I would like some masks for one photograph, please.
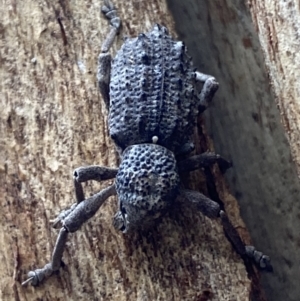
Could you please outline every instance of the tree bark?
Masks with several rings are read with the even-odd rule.
[[[108,29],[108,24],[99,11],[101,5],[100,1],[41,1],[23,0],[22,4],[16,1],[2,3],[0,20],[1,48],[1,94],[2,112],[0,121],[1,137],[0,157],[1,161],[0,180],[2,209],[0,213],[1,271],[0,291],[2,300],[223,300],[249,300],[251,296],[259,300],[265,300],[259,285],[259,278],[255,271],[250,274],[252,281],[248,277],[243,261],[235,252],[225,236],[219,221],[207,219],[190,208],[181,207],[175,208],[156,226],[147,234],[124,235],[116,232],[110,222],[117,209],[117,200],[112,198],[104,204],[97,214],[77,232],[70,235],[64,255],[66,266],[37,288],[19,286],[28,271],[42,266],[49,261],[58,232],[50,227],[50,220],[73,203],[72,170],[78,166],[96,164],[118,167],[118,158],[113,143],[109,138],[106,123],[107,112],[97,89],[96,75],[97,57]],[[154,23],[166,25],[175,37],[174,23],[165,1],[119,1],[114,1],[123,21],[122,35],[135,36],[140,32],[151,29]],[[212,186],[216,186],[217,197],[221,199],[233,223],[240,231],[244,240],[249,243],[249,237],[240,216],[237,203],[230,193],[216,165],[211,171]],[[214,149],[207,134],[200,116],[195,137],[198,152]],[[193,172],[187,182],[189,186],[210,195],[204,175],[199,172]],[[83,186],[88,196],[113,182],[108,181],[103,183],[89,183]],[[203,68],[194,53],[196,64],[200,70],[217,76],[214,68]],[[120,37],[114,51],[123,43]],[[209,30],[205,36],[211,41]],[[222,89],[219,98],[225,97]],[[179,29],[184,24],[178,21]]]
[[[276,301],[289,300],[299,300],[300,293],[299,282],[300,275],[299,238],[300,221],[299,216],[299,204],[300,187],[298,178],[300,167],[299,142],[300,125],[299,90],[300,63],[299,40],[299,1],[244,1],[232,0],[210,1],[185,1],[169,0],[170,8],[174,16],[176,28],[180,38],[184,39],[197,65],[203,70],[214,74],[221,84],[210,110],[205,113],[207,124],[217,152],[232,160],[234,166],[226,175],[231,190],[237,199],[241,208],[241,214],[246,223],[255,244],[271,256],[275,274],[264,274],[262,279],[268,300]]]

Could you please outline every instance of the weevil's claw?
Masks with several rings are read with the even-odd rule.
[[[31,283],[34,282],[35,278],[35,276],[29,277],[31,274],[29,274],[33,272],[29,272],[28,275],[29,278],[23,282],[22,283],[22,284],[20,285],[25,286],[31,282]]]

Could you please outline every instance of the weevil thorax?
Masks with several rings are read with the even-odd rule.
[[[124,232],[127,232],[134,229],[143,229],[149,227],[158,218],[163,215],[175,199],[178,193],[179,185],[179,177],[176,164],[176,160],[172,152],[162,146],[155,144],[139,144],[130,146],[123,151],[122,159],[116,179],[115,183],[119,201],[119,211],[115,218],[115,227]]]
[[[134,144],[151,143],[153,136],[157,136],[159,144],[171,150],[176,154],[178,150],[187,140],[192,133],[198,111],[198,102],[197,95],[194,91],[195,81],[195,71],[190,58],[187,54],[183,42],[174,40],[168,33],[167,29],[163,26],[155,25],[151,31],[134,38],[127,38],[112,63],[110,87],[109,130],[112,138],[116,144],[122,151],[127,147]]]

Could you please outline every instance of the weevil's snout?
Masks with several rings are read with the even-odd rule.
[[[115,228],[124,232],[127,232],[135,228],[145,228],[164,213],[176,197],[179,185],[179,176],[177,170],[176,161],[173,153],[160,145],[152,144],[140,144],[128,147],[123,154],[122,161],[116,179],[116,188],[119,199],[119,211],[115,217],[114,224]]]

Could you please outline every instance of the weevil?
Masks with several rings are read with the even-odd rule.
[[[170,207],[180,198],[185,200],[187,204],[196,204],[198,210],[210,218],[220,218],[225,232],[239,254],[252,260],[262,269],[270,271],[272,268],[269,257],[251,246],[245,245],[220,205],[199,192],[182,189],[180,185],[180,177],[182,173],[198,169],[225,160],[215,153],[205,153],[187,158],[183,157],[193,149],[193,144],[190,138],[196,122],[196,116],[207,108],[218,88],[218,83],[214,77],[196,71],[184,43],[173,39],[166,28],[156,24],[150,32],[140,34],[137,38],[127,38],[113,60],[109,51],[121,27],[121,21],[114,6],[109,0],[105,0],[102,11],[110,23],[110,31],[102,46],[98,61],[98,71],[97,76],[99,89],[109,113],[108,119],[109,133],[115,144],[120,155],[121,162],[119,168],[112,168],[100,166],[88,166],[75,169],[73,179],[75,189],[76,203],[69,209],[63,211],[54,221],[54,227],[61,227],[52,255],[51,261],[42,268],[29,272],[27,280],[22,285],[29,283],[35,286],[41,283],[61,267],[61,261],[68,234],[76,231],[95,214],[107,198],[117,194],[119,202],[119,209],[114,218],[114,228],[124,233],[148,228],[167,212]],[[91,180],[101,181],[115,178],[115,183],[85,200],[82,183]],[[196,82],[204,83],[199,94],[196,88]]]

